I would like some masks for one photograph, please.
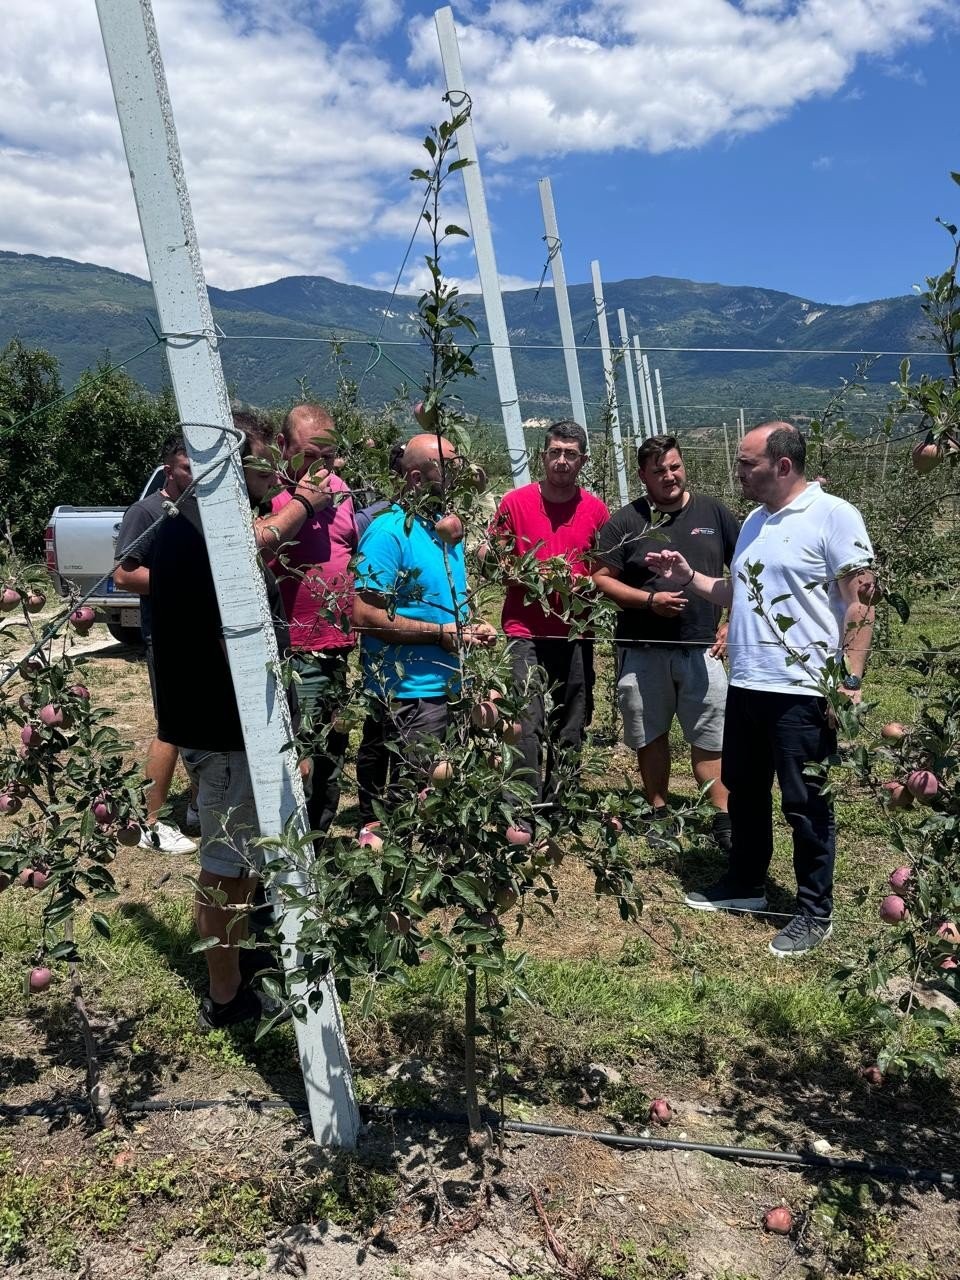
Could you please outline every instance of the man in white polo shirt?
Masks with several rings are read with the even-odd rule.
[[[746,433],[737,453],[737,475],[745,496],[761,502],[743,523],[728,578],[711,578],[697,572],[676,551],[651,552],[646,559],[658,574],[720,606],[731,608],[728,648],[730,671],[722,755],[722,781],[728,789],[733,841],[728,870],[714,886],[686,895],[686,905],[703,910],[763,911],[767,905],[765,881],[773,850],[771,789],[775,774],[780,784],[783,814],[792,828],[798,893],[796,914],[769,944],[773,955],[787,957],[800,956],[827,938],[831,932],[835,829],[833,808],[818,779],[804,775],[807,764],[824,762],[837,748],[836,734],[821,687],[827,658],[842,659],[841,692],[859,703],[874,621],[872,550],[862,517],[854,507],[805,479],[805,439],[788,423],[772,422]]]

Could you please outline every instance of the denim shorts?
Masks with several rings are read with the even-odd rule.
[[[622,646],[619,659],[618,699],[623,720],[625,740],[628,746],[639,749],[668,733],[674,716],[678,718],[687,743],[708,752],[719,753],[722,746],[727,680],[723,661],[709,654],[709,646],[651,646],[633,648]]]
[[[201,830],[200,867],[211,874],[228,879],[256,875],[263,860],[262,851],[248,847],[248,842],[260,834],[246,754],[242,751],[216,752],[199,749],[181,749],[181,757],[190,778],[198,790],[197,804]]]

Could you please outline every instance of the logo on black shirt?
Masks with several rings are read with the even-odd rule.
[[[703,535],[707,535],[711,536],[716,534],[716,529],[712,527],[698,527],[690,530],[690,536]]]

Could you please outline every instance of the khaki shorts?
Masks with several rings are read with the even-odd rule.
[[[674,716],[678,718],[687,743],[705,751],[719,753],[722,747],[727,678],[723,661],[710,655],[708,647],[652,646],[623,646],[618,650],[619,672],[617,691],[627,745],[633,748],[643,747],[669,732]]]

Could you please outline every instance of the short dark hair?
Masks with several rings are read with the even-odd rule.
[[[643,470],[648,462],[657,460],[668,452],[675,450],[682,454],[677,438],[672,435],[650,437],[637,448],[637,461],[638,469]]]
[[[783,426],[776,429],[767,436],[764,448],[764,456],[770,461],[775,463],[783,457],[790,460],[796,473],[801,476],[805,475],[806,451],[806,442],[804,437],[795,427]]]
[[[577,444],[581,452],[586,457],[589,453],[589,446],[587,434],[583,427],[579,424],[572,420],[559,420],[548,427],[545,434],[543,448],[545,452],[553,439]]]
[[[176,455],[181,454],[187,454],[187,450],[183,434],[175,433],[166,437],[161,445],[160,452],[160,459],[163,464],[169,464]]]
[[[246,410],[233,410],[232,415],[233,426],[238,430],[242,431],[248,444],[255,442],[266,445],[272,444],[274,439],[274,427],[268,418],[257,412]]]

